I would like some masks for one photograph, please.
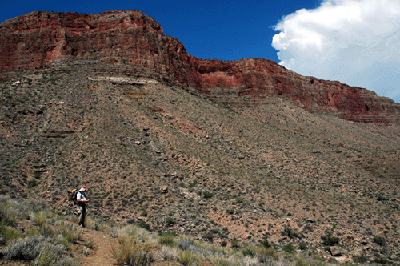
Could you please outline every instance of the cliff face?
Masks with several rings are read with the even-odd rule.
[[[186,87],[194,87],[217,102],[239,105],[251,105],[260,104],[271,95],[281,95],[290,99],[310,111],[335,113],[341,117],[358,122],[399,123],[400,105],[387,98],[377,96],[375,93],[362,88],[352,87],[336,82],[321,80],[310,77],[305,77],[288,70],[274,62],[264,59],[246,59],[228,62],[198,59],[186,53],[185,47],[175,38],[164,35],[161,26],[153,19],[138,11],[111,11],[97,14],[54,13],[37,11],[3,22],[0,26],[0,75],[17,70],[42,69],[49,65],[70,60],[95,60],[99,63],[129,65],[142,68],[160,81]],[[129,75],[139,75],[132,71]]]

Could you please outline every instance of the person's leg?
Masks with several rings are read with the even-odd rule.
[[[81,222],[82,227],[86,227],[86,222],[85,224],[86,216],[86,205],[83,205],[82,207]]]
[[[79,205],[78,204],[78,209],[77,207],[79,217],[78,218],[78,225],[83,225],[84,218],[83,216],[84,210],[83,206]]]

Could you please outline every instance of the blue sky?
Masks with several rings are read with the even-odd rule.
[[[266,58],[278,62],[277,51],[271,46],[272,38],[275,32],[273,28],[283,17],[301,8],[312,8],[318,5],[319,0],[292,0],[270,1],[233,1],[217,0],[189,1],[141,0],[137,1],[121,0],[108,1],[104,0],[91,1],[87,0],[52,1],[14,0],[0,0],[0,21],[38,10],[43,10],[59,12],[65,11],[84,13],[98,13],[110,10],[139,10],[153,18],[161,24],[165,34],[178,38],[186,48],[187,52],[198,58],[228,60],[235,60],[243,58]]]
[[[275,61],[300,74],[328,80],[336,80],[354,86],[363,87],[400,102],[400,46],[400,0],[320,0],[228,1],[217,0],[191,1],[162,1],[158,0],[140,1],[119,0],[113,1],[99,0],[95,1],[83,0],[56,1],[0,0],[0,21],[38,10],[62,12],[97,13],[109,10],[141,10],[161,24],[165,34],[178,38],[193,56],[206,59],[235,60],[246,58],[265,58]]]

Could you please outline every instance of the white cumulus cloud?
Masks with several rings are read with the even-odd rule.
[[[328,80],[336,80],[351,86],[363,87],[376,92],[379,96],[386,96],[400,103],[400,0],[324,0],[318,8],[311,10],[301,9],[292,14],[286,16],[275,26],[275,30],[280,32],[273,36],[272,46],[278,51],[278,56],[281,65],[300,74]]]

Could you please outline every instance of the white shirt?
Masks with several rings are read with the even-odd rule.
[[[77,199],[78,201],[81,200],[86,200],[86,196],[81,192],[86,192],[86,190],[82,188],[78,191],[77,195]]]

